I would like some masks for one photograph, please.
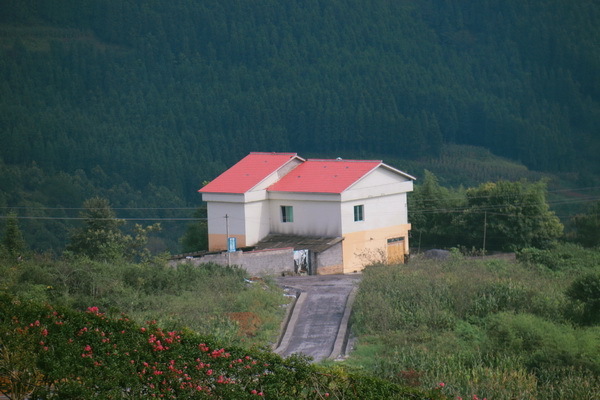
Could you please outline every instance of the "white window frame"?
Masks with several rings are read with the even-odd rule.
[[[354,208],[354,221],[356,222],[360,222],[364,221],[364,205],[360,204],[362,205],[355,205]]]

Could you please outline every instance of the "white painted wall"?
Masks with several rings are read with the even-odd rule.
[[[271,232],[276,233],[315,236],[323,236],[336,237],[341,235],[340,205],[339,201],[314,201],[271,199],[270,207]],[[289,222],[283,223],[281,220],[281,206],[293,206],[294,222]]]
[[[246,245],[250,247],[254,245],[270,233],[270,209],[268,200],[263,200],[245,204],[245,217],[246,223],[245,227],[246,231]]]
[[[208,229],[210,234],[226,234],[227,225],[226,224],[228,220],[229,230],[230,235],[245,235],[244,208],[244,203],[207,202]],[[225,214],[229,217],[226,221]]]
[[[207,202],[209,234],[225,235],[226,231],[226,213],[228,217],[230,235],[244,235],[248,246],[255,244],[270,233],[336,237],[348,234],[407,224],[407,193],[413,190],[412,180],[384,167],[380,167],[374,170],[341,194],[267,192],[262,189],[278,180],[277,173],[270,176],[252,191],[244,194],[203,194],[203,200]],[[281,206],[293,206],[294,221],[283,223],[281,219]],[[354,222],[354,205],[364,205],[364,220]],[[293,159],[285,168],[290,169],[300,162]]]
[[[342,203],[341,209],[342,229],[342,234],[371,230],[386,227],[407,224],[407,200],[406,193],[400,193],[391,195],[349,201]],[[363,205],[364,221],[354,221],[354,206]]]
[[[379,196],[384,196],[392,194],[411,192],[413,189],[413,181],[383,167],[379,167],[364,177],[342,193],[342,201],[357,199],[369,198]]]
[[[342,193],[341,217],[343,234],[376,229],[405,224],[407,223],[407,198],[406,193],[412,191],[413,187],[412,180],[386,168],[380,167],[371,172]],[[364,221],[354,221],[354,207],[358,205],[363,205]]]

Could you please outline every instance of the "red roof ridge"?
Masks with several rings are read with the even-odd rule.
[[[383,163],[383,161],[381,160],[372,160],[352,159],[346,159],[339,158],[335,159],[308,159],[305,161],[326,162],[347,162],[376,163]]]
[[[248,154],[261,155],[289,155],[296,156],[299,154],[292,152],[251,152]]]
[[[252,190],[270,184],[265,180],[277,171],[281,170],[285,175],[278,177],[277,181],[264,188],[268,191],[330,193],[341,193],[377,168],[385,168],[414,181],[414,177],[386,164],[381,160],[343,159],[339,157],[334,159],[305,159],[292,152],[251,152],[246,156],[201,189],[199,193],[221,193],[242,194]],[[292,160],[296,160],[297,165],[289,164]]]
[[[297,159],[303,162],[304,160],[295,153],[257,152],[252,152],[239,161],[198,191],[201,193],[226,193],[241,194],[250,191],[262,182],[269,176],[274,173],[292,160]]]

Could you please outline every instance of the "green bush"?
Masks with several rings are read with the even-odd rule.
[[[482,284],[477,292],[469,314],[479,317],[484,317],[488,315],[502,311],[520,311],[528,308],[531,304],[531,293],[523,284],[515,282],[511,280],[498,280]]]
[[[571,367],[550,367],[545,369],[536,371],[536,376],[538,381],[538,385],[543,388],[543,399],[548,400],[580,399],[583,400],[593,400],[597,399],[600,392],[600,375],[591,371],[579,368]]]
[[[517,254],[517,259],[526,264],[544,267],[554,271],[565,271],[594,269],[600,266],[600,252],[594,249],[585,249],[579,245],[570,243],[563,243],[556,246],[552,249],[544,250],[533,248],[527,248],[520,250]]]
[[[476,259],[456,255],[445,261],[435,261],[414,257],[407,265],[369,267],[364,272],[353,311],[352,328],[357,335],[356,348],[347,362],[398,384],[408,384],[427,389],[443,382],[442,392],[453,397],[470,398],[474,395],[501,400],[524,399],[552,400],[564,398],[590,400],[600,391],[600,332],[598,327],[574,328],[566,315],[574,310],[583,315],[583,299],[595,299],[595,291],[578,286],[585,283],[595,289],[595,281],[585,272],[594,270],[599,252],[587,251],[582,254],[571,252],[572,246],[561,246],[553,251],[543,252],[544,257],[572,261],[565,270],[495,259]],[[443,315],[448,323],[438,323]]]
[[[574,302],[580,304],[582,309],[580,314],[574,318],[584,325],[589,325],[600,324],[600,269],[599,271],[586,274],[575,279],[566,291],[566,295]]]
[[[96,307],[90,307],[85,313],[23,300],[0,293],[0,377],[10,377],[9,391],[14,393],[17,386],[30,385],[19,394],[38,399],[113,399],[117,398],[140,399],[156,398],[177,399],[250,399],[261,398],[283,400],[309,399],[313,400],[329,398],[336,399],[446,399],[439,391],[431,390],[425,391],[401,386],[371,375],[338,367],[322,367],[310,364],[305,357],[293,356],[284,359],[270,352],[225,345],[211,336],[202,336],[188,330],[167,330],[155,323],[139,325],[123,315],[111,318]]]
[[[36,258],[17,263],[0,260],[0,273],[9,279],[3,280],[2,288],[23,298],[42,302],[46,301],[82,310],[93,304],[113,313],[125,312],[140,323],[156,319],[166,326],[176,329],[188,327],[200,333],[218,335],[233,343],[253,345],[268,345],[276,339],[284,311],[281,306],[288,301],[282,294],[282,290],[273,282],[265,281],[258,284],[247,284],[244,279],[248,277],[245,271],[239,268],[207,264],[196,266],[184,264],[174,268],[157,258],[145,263],[132,263],[122,259],[110,262],[72,256],[57,260],[50,258]],[[250,336],[240,330],[237,322],[227,315],[246,311],[256,315],[256,329]]]
[[[571,367],[584,368],[600,374],[600,328],[577,329],[564,324],[560,324],[529,314],[500,313],[489,317],[486,328],[491,352],[502,353],[507,352],[523,356],[527,367],[532,371],[555,367]]]

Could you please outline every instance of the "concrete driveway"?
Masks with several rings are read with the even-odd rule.
[[[281,277],[276,280],[282,287],[287,288],[292,292],[300,293],[289,316],[288,322],[279,345],[274,351],[285,357],[292,354],[299,353],[312,357],[316,362],[328,359],[334,359],[344,354],[347,336],[348,321],[355,292],[361,277],[360,273],[350,275],[296,276]]]

